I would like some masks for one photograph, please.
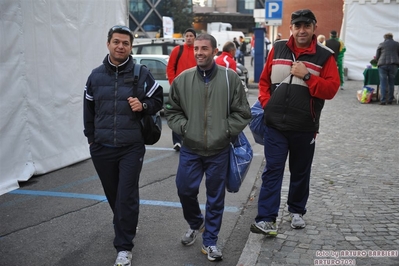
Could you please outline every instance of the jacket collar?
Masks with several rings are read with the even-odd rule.
[[[133,64],[129,63],[132,61],[132,57],[129,55],[127,59],[124,62],[117,66],[112,63],[111,62],[109,58],[109,54],[107,54],[103,61],[103,63],[106,67],[114,72],[118,71],[119,72],[123,71],[129,66]]]
[[[316,53],[317,39],[315,35],[312,36],[312,40],[309,47],[307,48],[298,48],[295,44],[295,40],[293,36],[291,35],[286,45],[287,45],[290,50],[294,53],[296,58],[303,54],[314,54]]]
[[[213,73],[215,69],[215,66],[216,64],[214,60],[212,66],[210,69],[206,70],[201,70],[198,65],[197,68],[197,70],[199,74],[200,74],[202,78],[203,77],[205,83],[209,82]]]

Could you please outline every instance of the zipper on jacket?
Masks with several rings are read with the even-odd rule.
[[[117,108],[117,99],[118,81],[118,76],[119,72],[118,70],[118,66],[116,66],[115,76],[114,93],[114,124],[113,128],[114,134],[113,133],[114,143],[115,147],[117,143],[116,134],[116,126],[117,120],[116,122]]]
[[[207,148],[207,113],[208,97],[208,93],[209,83],[205,83],[205,95],[204,99],[205,103],[204,118],[204,144],[205,150],[209,150]],[[204,71],[204,75],[205,77],[205,73]]]
[[[285,105],[283,117],[283,123],[285,123],[286,117],[286,113],[288,106],[287,104],[289,99],[289,91],[290,91],[293,78],[293,75],[291,75],[290,80],[288,84],[287,89],[285,100]]]
[[[310,110],[313,122],[314,123],[315,123],[316,117],[316,113],[314,109],[314,100],[313,96],[310,100]]]

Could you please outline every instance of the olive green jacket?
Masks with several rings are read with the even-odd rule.
[[[250,121],[251,117],[251,113],[250,108],[243,85],[239,77],[234,71],[218,65],[214,65],[212,72],[207,75],[208,82],[204,82],[206,74],[197,67],[191,68],[185,71],[175,78],[171,86],[169,94],[169,99],[166,104],[165,113],[168,125],[174,132],[182,136],[183,140],[183,145],[199,155],[204,156],[209,156],[214,155],[227,148],[232,138],[238,135],[247,125]]]

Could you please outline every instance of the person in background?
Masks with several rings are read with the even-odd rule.
[[[88,140],[91,158],[102,184],[108,202],[113,212],[113,220],[115,235],[113,243],[118,254],[114,266],[130,266],[132,257],[131,251],[134,246],[133,241],[135,237],[139,213],[139,179],[142,168],[145,151],[145,146],[141,130],[140,118],[142,114],[154,114],[163,108],[163,89],[155,80],[147,68],[142,66],[136,92],[133,92],[133,59],[130,55],[132,49],[133,35],[127,26],[116,25],[109,30],[107,42],[109,53],[104,59],[102,65],[94,69],[88,78],[85,89],[83,114],[84,122],[84,133]]]
[[[245,56],[247,49],[246,50],[246,45],[247,45],[243,36],[240,36],[239,38],[240,42],[240,46],[239,49],[240,53],[238,58],[238,62],[242,64],[243,65],[245,65]]]
[[[278,41],[282,39],[282,34],[280,33],[278,33],[276,38],[274,42]]]
[[[339,77],[335,61],[332,52],[324,46],[317,44],[315,33],[317,26],[317,19],[311,10],[305,9],[292,12],[290,30],[292,34],[289,39],[276,42],[270,51],[268,59],[261,74],[259,84],[259,100],[264,110],[264,122],[266,126],[264,136],[264,152],[266,160],[266,165],[262,174],[262,183],[259,194],[258,203],[258,213],[249,230],[254,233],[276,236],[277,232],[276,222],[280,205],[282,184],[287,157],[289,156],[290,181],[287,204],[292,228],[300,229],[306,226],[303,216],[306,212],[306,206],[309,194],[311,168],[315,149],[315,141],[319,128],[320,116],[325,100],[334,98],[339,88]]]
[[[266,49],[265,54],[265,62],[267,61],[268,55],[270,50],[271,44],[270,40],[268,39],[266,35],[267,35],[267,32],[265,32],[265,45]]]
[[[186,246],[193,245],[199,233],[203,231],[201,253],[206,254],[209,261],[219,261],[223,258],[222,253],[217,246],[218,235],[220,231],[222,222],[226,189],[225,185],[228,168],[230,142],[244,129],[251,119],[250,109],[242,82],[236,73],[216,64],[213,58],[218,52],[216,39],[212,35],[202,34],[196,37],[194,44],[194,52],[198,67],[185,71],[174,80],[170,88],[169,97],[165,110],[168,126],[174,131],[183,136],[183,144],[181,149],[176,178],[176,185],[182,208],[184,217],[190,227],[182,237],[181,243]],[[205,218],[201,211],[198,200],[199,189],[205,173],[206,193]]]
[[[393,33],[386,33],[384,36],[384,42],[379,44],[376,53],[376,57],[378,67],[380,83],[381,92],[380,105],[391,104],[394,100],[394,91],[395,77],[398,71],[399,63],[399,42],[393,40]],[[389,89],[388,99],[386,99],[386,94]]]
[[[236,37],[233,38],[233,42],[235,45],[237,50],[238,50],[240,46],[239,42],[238,42]]]
[[[340,40],[337,36],[337,32],[333,29],[330,33],[330,39],[326,41],[325,45],[334,51],[334,54],[337,65],[340,78],[340,89],[343,90],[344,88],[344,72],[343,63],[344,53],[346,52],[346,48],[342,40]]]
[[[239,47],[240,49],[240,43],[238,42],[236,37],[233,38],[233,43],[235,44],[236,48],[235,60],[238,61],[239,59],[240,52]]]
[[[255,35],[254,33],[251,37],[251,66],[255,65],[254,64],[255,50]]]
[[[325,45],[325,39],[326,39],[324,35],[320,34],[322,35],[318,35],[317,37],[317,41],[322,44]]]
[[[229,41],[225,43],[223,47],[223,51],[215,60],[216,64],[232,69],[235,73],[236,72],[237,64],[234,58],[236,51],[236,47],[234,43]]]
[[[250,41],[251,49],[251,65],[252,67],[254,62],[255,48],[255,35],[252,35],[251,38],[251,43]]]
[[[194,51],[193,46],[196,35],[195,29],[189,28],[185,30],[184,34],[185,44],[174,47],[170,55],[167,66],[167,76],[170,85],[178,75],[185,70],[196,66],[196,62],[194,56]],[[173,149],[179,152],[182,144],[182,140],[180,136],[174,132],[172,132]]]

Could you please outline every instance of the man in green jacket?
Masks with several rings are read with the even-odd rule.
[[[229,151],[229,143],[244,129],[251,119],[251,114],[244,87],[238,75],[232,70],[215,64],[213,57],[217,54],[216,40],[211,34],[200,34],[194,42],[194,54],[198,67],[187,70],[174,79],[169,92],[169,99],[166,104],[165,113],[169,127],[176,133],[183,137],[183,145],[180,151],[180,158],[176,178],[176,184],[185,219],[189,225],[189,230],[182,236],[181,243],[187,246],[193,244],[198,234],[203,231],[203,240],[202,251],[210,261],[217,261],[222,260],[222,254],[217,245],[218,236],[221,226],[224,207],[225,189],[225,183],[228,169]],[[201,212],[198,200],[199,189],[204,173],[207,177],[205,182],[207,199],[205,217]]]

